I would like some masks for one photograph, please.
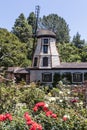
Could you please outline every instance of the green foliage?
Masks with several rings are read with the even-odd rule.
[[[16,20],[12,31],[12,32],[19,38],[21,42],[22,42],[26,43],[30,40],[28,39],[32,37],[32,27],[28,24],[27,20],[22,12]]]
[[[81,38],[81,36],[77,31],[76,36],[73,37],[73,41],[72,41],[76,47],[81,48],[84,46],[85,40],[81,40],[80,36]]]
[[[33,87],[27,89],[23,89],[22,93],[21,91],[22,95],[20,95],[19,100],[20,98],[20,102],[28,104],[27,105],[27,107],[32,108],[34,104],[40,101],[44,101],[44,96],[45,94],[41,89],[37,88],[31,88]]]
[[[34,13],[35,12],[31,12],[28,17],[27,19],[28,23],[28,24],[32,26],[32,33],[35,34],[36,24],[35,26],[36,22],[36,17]]]
[[[54,87],[51,91],[51,95],[54,97],[58,97],[59,95],[59,89]]]
[[[27,53],[27,58],[31,60],[32,57],[33,45],[32,31],[32,27],[33,25],[32,24],[34,23],[30,23],[31,19],[30,18],[30,22],[28,17],[28,22],[24,15],[22,12],[16,20],[13,29],[12,27],[12,32],[21,40],[19,41],[26,43],[28,54]],[[31,15],[34,15],[32,14],[31,14],[30,16],[30,17],[34,17],[32,16]]]
[[[62,45],[60,44],[58,44],[58,48],[60,56],[60,60],[63,62],[81,62],[81,56],[79,52],[79,49],[72,44],[68,43]]]
[[[61,80],[64,81],[64,84],[67,84],[72,83],[72,76],[70,72],[65,72],[67,73],[63,73],[62,76]],[[62,80],[62,79],[63,79],[64,80]]]
[[[57,42],[64,43],[65,41],[65,43],[69,42],[70,37],[69,34],[69,28],[65,20],[57,15],[58,14],[51,14],[47,16],[43,16],[42,20],[41,18],[41,23],[42,27],[43,27],[56,33],[56,36]]]
[[[29,60],[27,59],[27,55],[28,51],[27,53],[27,48],[26,44],[20,42],[18,38],[13,34],[9,32],[5,29],[0,29],[0,66],[6,66],[4,67],[13,66],[28,66],[29,64]]]
[[[81,58],[82,63],[83,62],[87,62],[87,45],[83,46],[83,48],[79,49],[79,51]]]
[[[59,44],[57,45],[60,56],[60,60],[63,62],[86,62],[87,60],[87,46],[85,45],[81,48],[76,47],[76,46],[71,43],[66,43],[62,44],[63,45]]]
[[[79,101],[77,102],[70,102],[70,100],[74,98],[74,93],[70,93],[74,91],[69,91],[72,89],[66,88],[65,90],[65,86],[62,86],[61,89],[57,88],[52,88],[54,89],[49,92],[52,94],[52,98],[50,95],[50,97],[46,94],[45,94],[43,90],[38,88],[34,83],[33,83],[28,86],[21,86],[20,84],[15,86],[0,86],[1,90],[0,97],[1,95],[0,106],[0,113],[3,114],[8,112],[11,113],[12,117],[13,120],[11,121],[7,120],[2,122],[0,120],[0,130],[29,130],[29,127],[28,127],[24,118],[24,113],[27,112],[28,112],[33,121],[34,121],[42,125],[43,130],[82,130],[86,130],[87,128],[87,109],[82,107],[84,106],[81,104],[83,103],[82,98],[80,100],[80,96],[76,97]],[[40,102],[38,101],[44,101],[50,110],[57,115],[57,118],[53,118],[50,116],[46,116],[46,114],[43,110],[39,109],[38,112],[34,112],[33,109],[36,103]],[[66,121],[65,119],[64,121],[63,117],[65,114],[67,117]],[[54,98],[55,100],[55,101],[53,100]],[[1,109],[2,108],[4,109]]]
[[[15,109],[15,105],[18,103],[26,103],[27,107],[32,108],[32,106],[36,103],[40,101],[44,101],[45,92],[40,89],[35,87],[36,86],[31,85],[33,86],[25,88],[23,86],[25,85],[21,84],[17,86],[16,85],[16,89],[15,86],[8,86],[8,87],[4,85],[2,85],[4,86],[0,85],[0,113],[3,112],[10,111],[8,112],[16,110]]]
[[[53,87],[57,87],[56,86],[61,79],[61,74],[59,73],[55,73],[53,77],[53,85],[52,83]]]
[[[53,87],[57,87],[57,86],[59,82],[60,81],[61,81],[65,84],[71,84],[72,78],[71,73],[67,72],[62,74],[58,73],[55,73],[53,79],[53,85],[52,83]]]

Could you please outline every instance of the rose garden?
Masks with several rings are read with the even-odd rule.
[[[86,88],[85,86],[77,85],[65,85],[60,81],[56,87],[52,88],[51,87],[33,83],[29,84],[31,85],[26,85],[26,84],[22,82],[19,84],[15,84],[9,83],[7,86],[5,83],[1,83],[0,86],[0,130],[87,130],[87,115],[86,92]]]

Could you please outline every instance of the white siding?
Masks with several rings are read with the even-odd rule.
[[[42,69],[44,70],[30,70],[30,82],[37,81],[39,81],[40,80],[43,84],[42,79],[42,73],[52,73],[52,80],[53,82],[53,77],[55,73],[60,73],[61,74],[67,72],[76,73],[74,72],[79,72],[84,74],[86,71],[87,73],[87,71],[83,70],[78,70],[80,69],[76,70],[66,70],[68,69],[64,70],[55,70],[49,69],[51,70],[46,70]],[[50,84],[49,82],[48,84]],[[83,80],[84,80],[84,79],[83,78]]]
[[[39,68],[51,68],[51,64],[50,55],[42,55],[41,57],[40,55],[40,59]],[[48,66],[46,67],[43,66],[43,57],[46,57],[44,56],[48,57]]]
[[[35,51],[34,56],[35,58],[36,55],[40,55],[41,47],[41,39],[38,39],[38,40]]]
[[[60,65],[60,61],[58,56],[56,55],[52,55],[52,67],[58,67],[56,66]]]
[[[35,50],[34,57],[38,57],[38,66],[36,67],[43,68],[50,68],[55,67],[59,65],[60,65],[60,63],[59,54],[57,50],[55,40],[56,42],[55,38],[50,38],[52,37],[49,38],[48,36],[49,41],[48,44],[48,53],[43,53],[43,47],[44,43],[42,43],[44,40],[45,39],[48,37],[45,38],[46,37],[42,38],[39,38],[37,41],[37,45]],[[46,67],[43,66],[43,57],[48,57],[48,66]],[[34,59],[33,57],[33,61],[34,63]]]

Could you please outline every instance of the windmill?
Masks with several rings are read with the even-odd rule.
[[[32,59],[34,54],[35,49],[36,37],[38,26],[39,19],[40,7],[38,4],[36,7],[35,5],[35,13],[36,19],[35,24],[35,28],[33,36],[34,38],[33,44],[33,48]]]

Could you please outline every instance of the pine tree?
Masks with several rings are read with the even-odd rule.
[[[28,22],[23,13],[22,12],[16,20],[13,28],[12,27],[12,32],[19,38],[21,42],[27,43],[29,40],[30,37],[31,39],[32,35],[32,29],[31,25],[28,24]]]

